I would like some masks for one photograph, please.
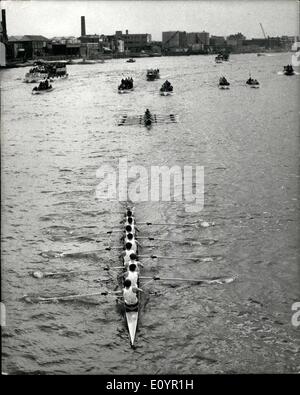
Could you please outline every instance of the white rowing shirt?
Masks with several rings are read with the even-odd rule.
[[[137,244],[134,238],[130,240],[126,237],[125,241],[125,245],[128,241],[129,242],[132,244],[132,251],[133,249],[136,254],[137,250]]]
[[[133,287],[137,287],[138,277],[139,277],[138,275],[138,271],[135,271],[133,272],[129,270],[126,274],[128,275],[126,276],[125,280],[129,279],[130,280]]]
[[[134,224],[130,224],[127,222],[126,221],[125,227],[126,229],[126,226],[129,226],[127,225],[131,226],[132,231],[128,233],[132,233],[134,236],[135,232],[135,225]],[[126,233],[127,234],[128,234],[127,230]]]
[[[131,285],[128,289],[126,288],[123,289],[123,294],[124,300],[127,305],[134,305],[138,303],[138,300],[137,295],[133,290],[132,286]]]
[[[135,254],[135,252],[132,248],[131,250],[125,250],[125,254],[123,260],[124,258],[124,265],[128,265],[130,260],[130,256],[131,254]]]

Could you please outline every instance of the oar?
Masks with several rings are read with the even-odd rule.
[[[106,234],[110,234],[115,233],[124,232],[124,230],[122,229],[117,229],[119,230],[115,230],[107,231]]]
[[[201,279],[181,278],[162,278],[158,276],[149,277],[145,276],[141,276],[140,279],[144,279],[146,280],[148,279],[164,281],[180,281],[193,282],[209,284],[215,284],[213,283],[220,284],[229,283],[233,282],[235,278],[231,277],[226,278],[208,279]]]
[[[181,227],[199,225],[203,227],[208,227],[210,226],[209,222],[199,220],[194,222],[188,223],[162,223],[144,222],[137,222],[137,225],[158,226],[176,226]],[[214,222],[211,225],[215,225]]]
[[[202,244],[197,242],[183,241],[179,241],[170,239],[166,239],[153,237],[138,237],[139,240],[143,240],[156,241],[154,240],[160,241],[164,241],[168,242],[184,244],[196,245],[200,245]]]
[[[150,256],[144,255],[139,255],[140,258],[144,258],[159,259],[173,259],[188,260],[192,260],[193,261],[201,259],[199,258],[195,258],[187,257],[189,258],[184,257],[168,256],[151,255]]]
[[[57,276],[61,275],[62,276],[66,276],[71,274],[80,273],[85,273],[90,272],[97,271],[101,270],[98,268],[97,269],[93,269],[79,270],[68,271],[58,272],[46,272],[36,271],[32,272],[32,276],[39,279],[47,277]]]
[[[99,249],[91,250],[87,250],[83,251],[81,250],[75,251],[71,251],[63,252],[59,255],[64,256],[71,256],[75,254],[83,254],[87,253],[96,252],[110,251],[112,250],[122,248],[118,246],[114,246],[116,247],[107,247]]]
[[[119,291],[109,291],[111,292],[105,291],[101,291],[97,292],[91,293],[72,295],[53,297],[44,297],[36,296],[38,297],[25,295],[24,294],[23,298],[25,301],[32,302],[40,302],[61,301],[59,300],[64,301],[71,300],[83,297],[97,296],[102,295],[104,296],[110,294],[119,293]]]
[[[96,268],[94,269],[87,269],[67,271],[57,272],[49,272],[35,271],[31,273],[33,277],[40,279],[43,278],[57,276],[67,276],[71,274],[85,273],[92,272],[100,272],[101,268]],[[102,268],[103,270],[108,271],[112,269],[120,269],[124,268],[123,266],[113,267],[106,266]]]

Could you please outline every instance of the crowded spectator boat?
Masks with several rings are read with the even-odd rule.
[[[58,79],[63,78],[67,78],[68,76],[66,67],[67,61],[46,61],[40,60],[35,62],[33,68],[31,68],[29,72],[25,74],[24,82],[31,83],[36,83],[46,78],[51,78],[52,80],[56,78]]]

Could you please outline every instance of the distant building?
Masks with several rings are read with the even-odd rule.
[[[99,43],[100,36],[96,34],[90,35],[92,34],[87,34],[89,35],[85,35],[81,36],[78,38],[81,43],[81,44],[94,43]]]
[[[216,36],[212,35],[210,38],[210,46],[215,50],[219,50],[224,48],[225,46],[226,48],[226,41],[224,36]]]
[[[296,51],[296,52],[300,51],[300,41],[296,41],[295,41],[292,46],[291,49],[292,51]],[[299,40],[299,36],[298,39]]]
[[[180,52],[184,49],[187,49],[188,45],[187,34],[185,31],[169,31],[167,32],[163,32],[162,35],[162,45],[163,49],[166,53],[169,52]]]
[[[39,35],[27,35],[23,36],[9,36],[7,44],[7,57],[11,59],[32,59],[42,57],[48,52],[47,48],[47,44],[49,41],[49,39],[43,36]]]
[[[195,32],[187,33],[187,43],[190,47],[190,45],[199,44],[203,45],[203,47],[208,46],[209,44],[209,33],[204,31],[202,32]]]
[[[293,50],[293,46],[295,46],[295,43],[300,42],[299,37],[291,36],[280,36],[281,44],[286,50]]]
[[[80,55],[80,51],[81,41],[77,38],[73,36],[69,36],[65,37],[53,37],[47,45],[52,54],[52,55],[57,56],[61,55],[69,57],[75,57]]]
[[[226,40],[227,46],[232,47],[240,47],[243,45],[243,41],[247,39],[246,38],[242,33],[236,33],[238,34],[234,34],[227,36]]]
[[[128,32],[128,30],[127,29],[124,35],[121,31],[116,31],[115,36],[116,40],[121,40],[125,43],[124,44],[125,51],[128,51],[134,53],[139,53],[148,49],[149,49],[149,45],[151,44],[151,34],[146,33],[140,34],[132,34]]]
[[[268,37],[266,38],[253,38],[250,40],[244,40],[243,42],[243,46],[247,46],[256,47],[262,49],[273,49],[275,50],[284,48],[282,44],[281,39],[280,37]]]
[[[152,41],[151,44],[151,49],[150,56],[161,56],[162,52],[162,41]]]

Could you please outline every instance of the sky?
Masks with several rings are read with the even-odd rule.
[[[241,32],[248,38],[263,36],[259,23],[261,22],[267,35],[272,36],[290,35],[294,36],[299,34],[299,8],[296,0],[269,0],[265,1],[255,0],[223,0],[197,1],[181,0],[165,1],[161,0],[119,1],[99,1],[61,0],[57,1],[47,0],[1,0],[1,8],[6,9],[7,31],[9,36],[14,35],[43,35],[49,38],[56,36],[80,36],[80,18],[83,14],[86,18],[86,34],[112,34],[117,30],[124,30],[128,29],[130,33],[151,33],[153,40],[162,40],[162,31],[177,30],[183,30],[189,32],[197,32],[205,30],[211,34],[226,36],[234,33]]]

